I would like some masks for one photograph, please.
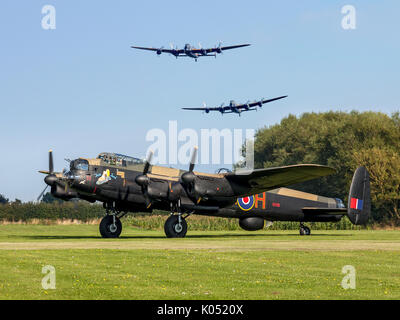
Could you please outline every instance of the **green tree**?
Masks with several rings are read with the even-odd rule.
[[[5,204],[9,203],[9,199],[7,198],[2,194],[0,194],[0,204]]]
[[[381,220],[387,218],[393,218],[398,221],[400,221],[400,159],[399,154],[391,150],[382,149],[375,147],[363,152],[355,152],[353,156],[355,163],[359,166],[361,165],[366,167],[369,171],[371,184],[371,201],[378,210],[376,220]],[[390,216],[379,216],[383,212],[387,212]]]

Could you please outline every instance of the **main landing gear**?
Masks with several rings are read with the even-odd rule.
[[[106,212],[106,216],[102,219],[100,223],[99,228],[100,233],[103,238],[117,238],[120,236],[122,229],[122,224],[120,220],[120,218],[126,214],[124,213],[120,213],[120,212],[116,210],[114,205],[106,204],[105,203]]]
[[[174,206],[171,202],[171,214],[168,218],[165,223],[164,228],[165,233],[168,238],[184,238],[187,232],[187,225],[186,218],[190,215],[188,214],[184,216],[183,215],[180,209],[180,199],[177,204]],[[175,210],[176,214],[173,214]]]
[[[310,228],[309,228],[302,223],[300,223],[300,235],[310,235],[311,233],[311,232]]]

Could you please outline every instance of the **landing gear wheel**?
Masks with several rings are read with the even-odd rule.
[[[311,233],[310,227],[309,229],[307,226],[300,226],[300,235],[310,235]]]
[[[103,238],[117,238],[120,236],[122,229],[122,225],[119,218],[115,216],[110,215],[106,215],[101,221],[99,228],[100,233]],[[114,220],[115,218],[115,222],[114,224]]]
[[[181,221],[179,224],[179,216],[177,215],[171,215],[166,221],[164,226],[164,230],[167,237],[170,238],[184,238],[187,232],[187,222],[181,216]]]

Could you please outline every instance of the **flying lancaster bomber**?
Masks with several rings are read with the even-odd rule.
[[[156,48],[143,47],[135,46],[131,46],[131,48],[143,50],[153,51],[157,53],[157,55],[161,55],[163,53],[168,53],[176,57],[176,58],[181,57],[189,57],[195,59],[196,62],[199,57],[215,57],[223,52],[223,51],[243,47],[250,46],[250,44],[243,44],[239,45],[227,46],[222,47],[220,42],[219,45],[213,48],[198,48],[193,47],[189,44],[185,44],[184,49],[173,48],[172,44],[170,49],[165,49],[164,47]]]
[[[347,210],[341,200],[322,197],[285,188],[286,186],[335,173],[333,168],[311,164],[303,164],[236,172],[221,170],[214,174],[204,173],[194,171],[197,148],[193,151],[189,171],[151,165],[152,151],[145,161],[136,158],[113,153],[100,153],[96,159],[79,158],[70,161],[70,171],[54,172],[52,151],[49,152],[49,170],[40,172],[46,174],[44,180],[47,185],[37,200],[39,200],[49,185],[53,196],[65,200],[77,198],[92,202],[101,201],[106,213],[99,226],[101,236],[107,238],[116,238],[121,234],[122,228],[120,218],[129,212],[151,212],[154,208],[172,212],[164,226],[166,237],[185,237],[187,230],[187,218],[192,214],[238,218],[240,226],[246,230],[258,230],[263,228],[265,220],[273,221],[280,220],[300,222],[300,234],[310,234],[310,230],[302,223],[313,221],[338,221],[345,213],[353,224],[365,224],[370,214],[370,192],[368,171],[362,166],[355,171],[350,191]]]
[[[235,113],[241,116],[241,113],[247,111],[257,111],[257,107],[261,108],[263,104],[282,99],[288,96],[281,96],[275,98],[264,100],[266,99],[262,99],[258,101],[251,102],[249,101],[244,104],[238,104],[233,100],[231,100],[229,106],[225,106],[222,104],[218,107],[212,107],[210,108],[203,105],[203,107],[189,107],[182,108],[183,110],[202,111],[208,113],[211,111],[218,111],[222,115],[226,113]]]

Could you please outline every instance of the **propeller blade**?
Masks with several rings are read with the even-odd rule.
[[[54,170],[53,159],[52,152],[51,148],[49,151],[49,173],[52,174]]]
[[[153,156],[153,152],[151,149],[147,157],[145,165],[143,172],[143,175],[146,175],[148,171],[151,164],[151,161]]]
[[[48,187],[48,185],[46,185],[46,186],[43,191],[42,191],[37,199],[38,202],[40,199],[41,199]]]
[[[194,168],[197,155],[198,149],[198,148],[196,145],[193,150],[193,151],[190,164],[189,168],[189,172],[192,172]]]

